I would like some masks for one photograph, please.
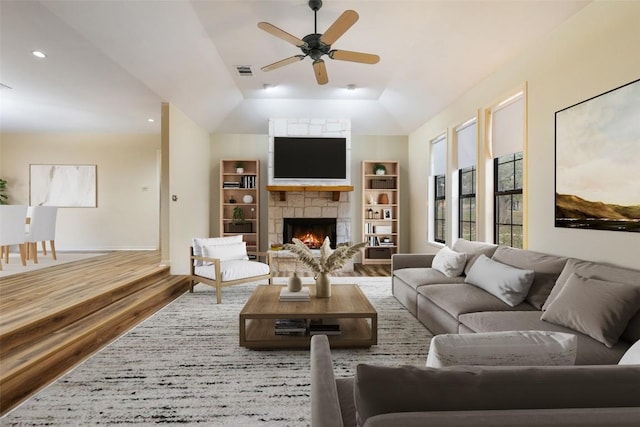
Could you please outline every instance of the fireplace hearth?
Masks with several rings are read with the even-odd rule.
[[[319,249],[321,246],[326,236],[330,238],[332,248],[336,248],[337,233],[336,218],[283,218],[283,243],[292,243],[292,239],[296,238],[300,240],[312,249]]]

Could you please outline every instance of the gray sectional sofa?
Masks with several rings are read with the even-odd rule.
[[[392,290],[395,297],[434,334],[453,333],[471,333],[516,330],[546,330],[572,333],[578,337],[576,365],[616,364],[625,352],[640,336],[640,271],[603,264],[507,247],[459,239],[452,248],[454,252],[466,254],[466,262],[460,275],[450,277],[431,267],[436,254],[395,254],[392,258]],[[469,282],[469,273],[480,259],[487,263],[487,259],[518,269],[534,271],[533,281],[522,302],[512,306],[493,294]],[[551,314],[551,303],[555,303]]]

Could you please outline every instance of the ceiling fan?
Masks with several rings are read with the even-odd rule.
[[[270,71],[301,60],[308,56],[313,60],[313,67],[317,83],[323,85],[329,82],[324,60],[321,58],[325,55],[332,59],[369,64],[377,64],[381,58],[377,55],[351,51],[331,49],[332,44],[346,32],[359,18],[357,12],[347,9],[322,35],[317,32],[317,12],[322,6],[322,0],[309,0],[308,5],[314,12],[314,33],[307,35],[300,39],[269,23],[263,22],[258,23],[259,28],[300,48],[302,53],[276,62],[261,68],[262,71]]]

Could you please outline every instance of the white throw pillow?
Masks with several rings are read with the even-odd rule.
[[[456,277],[461,275],[465,266],[467,257],[466,253],[456,252],[445,246],[437,252],[432,262],[432,268],[436,269],[448,277]]]
[[[480,288],[500,299],[510,306],[514,307],[524,301],[533,282],[535,274],[533,270],[528,270],[520,269],[503,264],[488,258],[484,255],[481,255],[472,266],[465,279],[465,282]]]
[[[219,261],[238,260],[248,260],[248,257],[246,249],[246,242],[238,242],[240,243],[235,243],[223,245],[215,244],[217,245],[203,245],[203,256],[207,258],[216,258],[221,260]],[[211,262],[205,262],[204,265],[211,265]]]
[[[205,245],[228,244],[237,243],[242,242],[244,236],[240,235],[233,235],[235,236],[221,237],[197,238],[192,238],[192,243],[194,256],[204,256],[202,247]],[[194,264],[196,266],[200,266],[204,265],[204,262],[195,259]]]
[[[444,334],[434,336],[431,341],[427,359],[426,366],[435,368],[456,365],[526,366],[567,365],[574,365],[577,349],[577,338],[574,334],[548,331],[506,331],[500,332],[461,334]]]
[[[640,340],[639,340],[628,349],[620,360],[618,364],[621,365],[640,365]]]

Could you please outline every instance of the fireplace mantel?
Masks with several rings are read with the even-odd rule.
[[[286,201],[286,192],[332,192],[332,201],[339,201],[341,192],[350,192],[354,191],[354,187],[349,185],[329,186],[311,186],[307,185],[293,186],[286,186],[270,185],[266,187],[268,192],[280,192],[280,201]]]

